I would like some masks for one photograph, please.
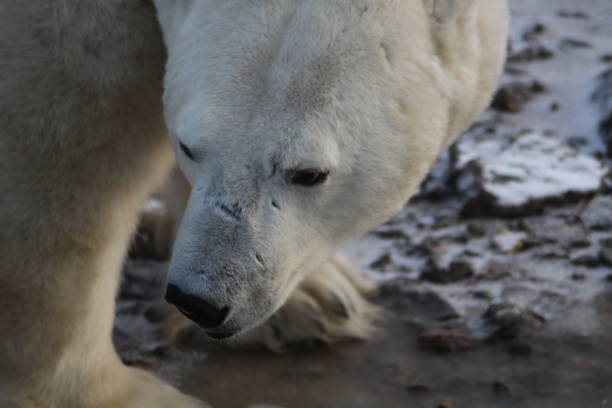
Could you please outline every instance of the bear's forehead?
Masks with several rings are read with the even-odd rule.
[[[206,48],[202,53],[202,59],[207,61],[202,71],[207,86],[218,90],[209,94],[217,99],[216,103],[250,102],[261,106],[279,105],[286,109],[292,108],[302,111],[311,111],[321,106],[327,93],[336,85],[339,77],[355,76],[357,69],[368,69],[372,64],[364,64],[364,60],[375,60],[379,51],[373,52],[365,41],[356,41],[355,37],[363,36],[370,43],[374,42],[372,31],[367,25],[380,24],[380,19],[369,19],[366,23],[360,13],[365,6],[357,7],[366,1],[344,2],[306,2],[286,7],[286,13],[261,14],[257,17],[235,23],[226,23],[233,29],[230,38],[220,39],[221,43],[210,41],[196,45]],[[227,32],[224,27],[214,26],[214,32]],[[234,98],[239,92],[241,99]]]
[[[228,10],[234,13],[230,19],[213,15],[208,17],[209,24],[190,26],[189,31],[200,30],[198,38],[180,48],[186,53],[197,56],[189,66],[177,64],[171,78],[181,79],[171,92],[167,106],[181,108],[181,101],[192,100],[197,109],[180,117],[198,118],[197,129],[205,129],[201,137],[211,142],[251,145],[253,139],[266,139],[277,145],[281,136],[287,144],[303,139],[335,139],[357,137],[352,135],[366,132],[363,125],[384,126],[384,105],[395,77],[385,59],[385,46],[398,29],[397,6],[402,2],[391,0],[383,7],[374,0],[352,1],[315,1],[269,0],[249,4],[261,7],[258,11]],[[274,4],[284,10],[267,10]],[[394,54],[400,59],[398,49]]]

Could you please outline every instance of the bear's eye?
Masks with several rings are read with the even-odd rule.
[[[290,177],[291,184],[307,187],[311,187],[322,184],[327,180],[329,173],[330,172],[317,169],[307,169],[301,170],[293,171]]]
[[[189,159],[194,160],[195,160],[195,158],[192,152],[186,145],[179,141],[179,146],[181,150]]]

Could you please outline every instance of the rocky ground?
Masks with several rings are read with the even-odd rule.
[[[163,262],[128,261],[119,298],[115,339],[123,358],[129,363],[153,369],[185,390],[221,408],[232,408],[258,402],[274,403],[288,408],[503,407],[612,407],[612,61],[612,2],[608,0],[510,0],[513,16],[509,61],[503,81],[490,110],[443,155],[418,193],[401,214],[345,249],[357,266],[383,283],[377,301],[391,311],[383,330],[373,341],[280,355],[263,352],[214,352],[167,344],[159,332]]]

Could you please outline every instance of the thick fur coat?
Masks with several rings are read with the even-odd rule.
[[[0,0],[0,407],[107,408],[183,408],[204,406],[144,372],[122,366],[110,339],[118,274],[143,201],[160,185],[172,166],[174,146],[182,169],[193,188],[177,240],[169,281],[189,294],[231,310],[222,327],[234,334],[259,326],[286,303],[285,326],[296,325],[306,303],[326,310],[339,299],[361,311],[362,282],[336,260],[325,263],[336,248],[398,211],[426,173],[435,156],[485,108],[501,71],[508,18],[504,0],[317,1],[277,0],[157,0],[155,6],[146,0]],[[313,190],[291,185],[292,173],[311,169],[327,173],[327,181]],[[162,106],[163,74],[167,63],[165,98]]]

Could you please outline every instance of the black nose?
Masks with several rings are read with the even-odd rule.
[[[172,284],[168,284],[165,297],[166,301],[176,306],[185,316],[194,321],[199,325],[206,329],[214,329],[220,327],[224,322],[229,312],[229,307],[220,308],[198,297],[184,293],[180,288]]]

